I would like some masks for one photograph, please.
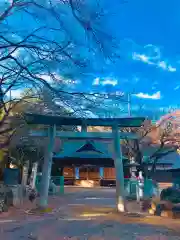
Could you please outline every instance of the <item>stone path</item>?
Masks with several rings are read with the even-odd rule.
[[[85,240],[101,240],[105,239],[110,240],[114,240],[118,239],[129,240],[133,239],[138,240],[166,240],[170,239],[171,240],[180,239],[180,222],[176,221],[153,217],[147,217],[134,215],[130,216],[125,216],[115,213],[114,208],[115,200],[114,202],[115,192],[111,190],[90,190],[76,189],[76,191],[72,191],[68,189],[68,194],[62,197],[50,198],[50,204],[55,210],[53,213],[39,216],[32,215],[28,215],[23,212],[17,212],[16,216],[14,215],[4,218],[5,222],[3,222],[3,218],[0,218],[0,239],[5,240],[54,240],[67,239],[76,240],[80,239]]]

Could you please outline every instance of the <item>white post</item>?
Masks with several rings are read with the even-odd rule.
[[[122,154],[119,135],[118,128],[118,126],[116,125],[112,127],[112,128],[114,135],[114,150],[115,160],[114,158],[115,163],[116,179],[116,188],[117,204],[117,208],[118,212],[124,212],[125,210],[125,201],[124,181],[123,163],[122,160]]]
[[[30,184],[32,189],[35,189],[36,180],[38,167],[38,163],[36,161],[34,164],[33,162],[32,171],[31,178],[30,182],[31,180]]]
[[[48,130],[49,144],[48,142],[47,150],[46,154],[45,154],[43,166],[42,175],[40,186],[40,195],[39,206],[43,208],[47,206],[48,204],[48,200],[49,186],[51,174],[52,161],[53,149],[55,140],[56,130],[56,126],[54,125],[55,126],[50,126]]]

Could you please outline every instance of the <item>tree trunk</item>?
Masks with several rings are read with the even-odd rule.
[[[144,178],[148,177],[147,176],[146,164],[143,164],[143,158],[139,145],[139,141],[137,140],[135,140],[135,155],[136,153],[135,158],[135,162],[139,164],[140,165],[138,169],[138,172],[142,171],[143,175]]]
[[[153,162],[152,167],[150,172],[150,176],[153,176],[156,171],[156,167],[158,160],[156,157]]]

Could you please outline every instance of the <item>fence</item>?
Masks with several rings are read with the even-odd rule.
[[[152,180],[150,179],[144,179],[144,182],[141,182],[135,179],[124,179],[124,183],[125,193],[127,197],[138,200],[144,196],[148,197],[152,197],[155,192],[155,187]],[[60,195],[64,193],[64,177],[62,176],[56,177],[51,177],[49,189],[49,195]],[[37,176],[36,181],[36,188],[39,193],[40,187],[41,176]],[[157,192],[156,194],[158,195],[159,193]],[[157,190],[158,190],[157,186],[156,189]]]
[[[159,195],[159,187],[154,185],[152,180],[150,179],[144,179],[143,183],[135,179],[124,179],[125,191],[126,196],[134,199],[139,200],[144,196],[145,197],[152,197],[154,195]]]
[[[60,195],[64,193],[64,177],[62,176],[58,176],[60,177],[51,177],[49,189],[49,195]],[[40,189],[41,176],[37,176],[36,179],[36,188],[39,193]]]

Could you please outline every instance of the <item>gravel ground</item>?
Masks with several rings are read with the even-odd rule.
[[[24,213],[19,214],[17,218],[10,219],[10,217],[3,220],[1,217],[0,224],[0,240],[53,240],[68,239],[75,240],[79,239],[100,240],[104,239],[111,240],[119,239],[128,240],[135,239],[139,240],[143,239],[150,240],[165,240],[169,239],[171,240],[180,239],[180,232],[179,230],[180,222],[174,220],[170,220],[159,218],[150,218],[142,216],[125,216],[117,214],[113,210],[115,202],[114,198],[115,196],[115,192],[111,190],[82,190],[71,191],[69,188],[67,196],[50,199],[50,204],[54,207],[55,211],[53,213],[42,216],[28,215]]]

